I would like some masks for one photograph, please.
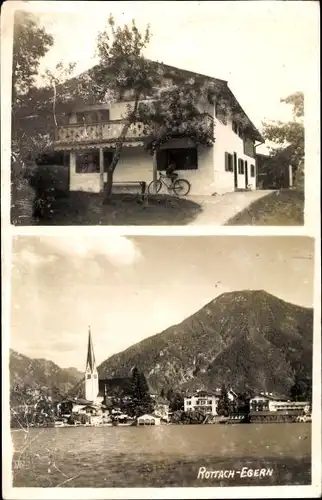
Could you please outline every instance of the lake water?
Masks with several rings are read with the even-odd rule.
[[[311,452],[311,424],[239,424],[233,425],[174,425],[154,427],[90,427],[30,429],[28,433],[21,431],[12,431],[12,437],[15,451],[13,465],[13,487],[118,487],[154,487],[272,485],[310,484]],[[243,466],[252,469],[270,469],[266,476],[248,477]],[[202,476],[202,471],[218,471],[223,470],[236,470],[224,479],[218,472]]]

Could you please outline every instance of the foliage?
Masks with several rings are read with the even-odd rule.
[[[133,19],[131,26],[116,27],[114,19],[111,15],[106,29],[99,34],[97,44],[97,52],[99,59],[99,65],[89,72],[87,80],[83,81],[83,90],[87,88],[95,98],[96,102],[113,102],[126,99],[129,103],[123,121],[123,128],[116,141],[117,145],[111,163],[108,168],[106,195],[106,201],[111,196],[114,171],[119,160],[126,137],[131,125],[139,122],[143,125],[142,134],[150,137],[146,144],[149,149],[154,150],[171,137],[178,136],[191,136],[199,142],[210,144],[213,138],[208,126],[203,121],[205,113],[198,111],[197,102],[204,97],[208,97],[209,90],[204,80],[193,78],[188,79],[179,72],[167,75],[164,66],[156,63],[145,58],[143,53],[151,38],[149,27],[141,35]],[[161,88],[165,82],[166,86]]]
[[[128,406],[128,410],[131,416],[139,416],[146,413],[151,413],[153,410],[153,404],[152,400],[150,396],[149,389],[146,379],[143,373],[139,371],[137,367],[134,367],[132,371],[132,386],[131,393],[132,398],[130,403]]]
[[[57,401],[61,396],[57,388],[53,389],[57,399],[55,401],[50,395],[49,397],[47,388],[35,389],[26,384],[27,385],[16,385],[11,392],[10,396],[11,410],[11,426],[25,429],[33,425],[44,425],[53,423],[55,418],[58,414]]]
[[[35,86],[35,77],[37,76],[40,62],[54,42],[53,37],[47,33],[44,29],[39,26],[38,20],[34,14],[30,12],[16,12],[14,25],[13,46],[13,69],[12,73],[13,79],[13,107],[18,107],[21,103],[21,96],[26,95],[31,87]]]
[[[297,401],[305,401],[312,402],[312,378],[302,373],[297,373],[295,376],[295,380],[293,385],[290,390],[290,395],[292,400]]]
[[[184,399],[181,393],[177,392],[174,392],[170,400],[168,401],[170,402],[169,407],[171,411],[174,411],[183,410],[184,406]]]
[[[277,121],[269,123],[263,123],[263,136],[269,141],[275,144],[271,149],[270,153],[273,155],[283,152],[290,145],[292,153],[290,160],[290,164],[294,165],[298,170],[298,175],[303,174],[304,162],[304,143],[305,135],[303,119],[304,115],[304,94],[301,92],[296,92],[281,100],[281,102],[293,106],[292,115],[293,113],[293,120],[288,122]]]
[[[223,385],[221,389],[220,397],[219,397],[217,405],[217,414],[220,416],[228,416],[231,412],[231,406],[230,401],[228,396],[228,392],[225,386]]]

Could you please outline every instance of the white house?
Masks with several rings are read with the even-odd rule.
[[[199,391],[192,395],[184,397],[184,412],[195,411],[202,411],[209,414],[213,415],[217,415],[217,406],[221,391],[218,389],[211,393],[204,391]],[[228,390],[227,394],[230,401],[233,401],[238,396],[232,390]]]
[[[206,124],[212,129],[215,142],[209,146],[197,147],[193,140],[187,137],[168,140],[154,157],[146,152],[144,139],[149,133],[140,123],[130,127],[121,157],[114,173],[115,186],[119,183],[143,181],[148,184],[157,177],[158,171],[164,171],[169,163],[175,163],[179,177],[187,179],[191,185],[190,194],[205,195],[219,194],[240,189],[256,189],[256,162],[255,147],[265,141],[241,107],[225,81],[203,76],[205,80],[224,89],[228,97],[230,109],[235,109],[235,114],[226,112],[221,104],[220,97],[209,97],[207,102],[200,102],[200,110],[204,111]],[[101,192],[107,180],[106,169],[111,161],[116,142],[123,125],[123,118],[130,101],[109,104],[85,106],[77,105],[69,115],[69,123],[58,127],[55,142],[55,151],[65,153],[69,177],[69,190],[74,191]],[[187,79],[197,74],[181,70]]]
[[[250,401],[250,408],[252,412],[261,411],[277,412],[280,411],[297,411],[300,413],[307,413],[310,406],[309,402],[300,402],[290,401],[287,397],[271,393],[265,392],[255,396]]]
[[[137,420],[137,425],[141,426],[142,425],[161,425],[161,418],[154,415],[145,414],[145,415],[140,416]]]

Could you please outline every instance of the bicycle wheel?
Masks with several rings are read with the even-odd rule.
[[[191,186],[189,182],[187,180],[183,179],[176,179],[172,187],[172,188],[176,195],[180,196],[185,196],[189,193]]]
[[[162,187],[162,182],[159,180],[155,181],[157,182],[152,181],[149,185],[148,188],[148,194],[154,194],[159,193]]]

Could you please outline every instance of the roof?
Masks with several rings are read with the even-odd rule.
[[[250,119],[242,107],[229,87],[227,81],[206,75],[169,65],[162,62],[149,60],[149,61],[157,66],[161,66],[170,72],[164,76],[171,78],[171,73],[178,71],[184,77],[199,77],[208,81],[214,84],[218,90],[224,91],[237,112],[243,115],[246,120],[247,125],[252,133],[254,139],[264,143],[264,139],[257,128]],[[67,85],[70,89],[77,85],[81,78],[91,73],[100,66],[95,64],[94,66],[83,72],[77,76],[66,81],[62,86]]]
[[[143,419],[147,418],[151,419],[152,418],[157,419],[155,418],[160,419],[160,417],[155,415],[156,414],[145,414],[137,418],[139,419]]]
[[[288,397],[274,393],[258,393],[260,394],[256,394],[253,398],[250,399],[261,398],[265,398],[269,400],[276,401],[281,401],[286,402],[290,399]]]
[[[87,356],[86,367],[86,371],[88,368],[91,372],[92,371],[97,368],[96,367],[94,351],[93,345],[90,328],[89,327],[88,344]]]
[[[87,400],[83,398],[74,398],[76,399],[70,398],[68,398],[63,401],[62,402],[62,403],[71,402],[75,404],[84,405],[95,406],[92,401]]]

